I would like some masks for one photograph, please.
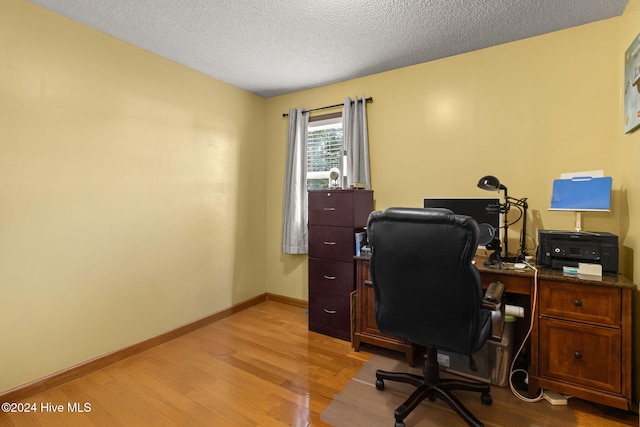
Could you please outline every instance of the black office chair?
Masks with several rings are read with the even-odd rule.
[[[432,401],[439,398],[446,402],[471,426],[484,425],[449,391],[460,390],[480,392],[482,404],[490,405],[492,401],[489,384],[455,379],[440,379],[437,350],[442,349],[469,356],[481,349],[488,338],[500,339],[504,309],[501,300],[504,287],[499,281],[491,285],[484,297],[480,275],[472,261],[478,244],[479,227],[470,216],[457,215],[446,209],[391,208],[383,212],[374,212],[369,216],[367,232],[372,252],[370,263],[372,283],[374,287],[376,320],[381,331],[427,348],[423,376],[413,374],[376,371],[376,389],[384,390],[384,380],[399,381],[418,387],[395,412],[395,427],[405,427],[404,418],[427,397]],[[475,367],[470,357],[471,369]]]

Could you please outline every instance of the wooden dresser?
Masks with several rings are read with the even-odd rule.
[[[636,285],[621,276],[603,276],[602,281],[591,281],[565,277],[561,271],[545,269],[539,280],[539,306],[537,320],[534,324],[531,346],[538,351],[532,353],[530,383],[535,387],[547,388],[561,393],[619,408],[628,410],[631,402],[632,295]]]
[[[308,209],[309,265],[308,273],[309,309],[309,326],[310,330],[345,340],[350,340],[351,335],[350,294],[355,290],[355,268],[353,259],[355,252],[355,233],[364,229],[369,215],[373,209],[373,192],[368,190],[318,190],[308,192]]]
[[[525,317],[516,321],[514,352],[523,343],[530,325],[532,308],[536,308],[530,339],[524,349],[524,354],[529,365],[529,394],[534,397],[540,388],[552,390],[564,394],[622,409],[629,410],[631,402],[632,336],[632,298],[636,285],[621,275],[605,275],[599,280],[565,276],[561,270],[540,268],[537,277],[533,271],[503,270],[484,266],[482,257],[477,262],[484,288],[497,279],[504,283],[508,303],[524,307]],[[369,259],[362,257],[356,257],[358,276],[357,283],[355,331],[353,343],[354,349],[358,350],[361,342],[368,343],[404,352],[411,364],[413,346],[396,338],[384,335],[378,330],[375,322],[373,289],[365,283],[369,278]]]

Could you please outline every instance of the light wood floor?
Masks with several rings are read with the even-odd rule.
[[[267,301],[167,343],[72,381],[27,398],[21,402],[35,405],[37,413],[0,413],[0,426],[266,426],[325,426],[319,415],[371,356],[367,351],[353,352],[349,343],[308,331],[305,310],[291,305]],[[637,415],[571,399],[580,427],[639,425]],[[69,405],[90,410],[70,412]],[[50,412],[62,404],[62,412]]]

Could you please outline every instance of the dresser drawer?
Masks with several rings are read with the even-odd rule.
[[[601,286],[591,286],[549,281],[540,281],[540,302],[539,313],[543,316],[548,316],[612,326],[619,326],[621,322],[621,298],[620,289]]]
[[[308,224],[313,225],[323,225],[353,227],[359,228],[365,226],[373,205],[373,196],[371,191],[361,190],[337,190],[335,191],[310,191],[308,194]]]
[[[613,393],[621,393],[621,333],[618,329],[576,324],[572,322],[542,318],[539,323],[540,333],[540,341],[545,344],[539,347],[540,376],[581,385]]]
[[[309,291],[328,293],[347,297],[355,289],[354,272],[355,268],[353,262],[344,262],[310,258],[309,261]]]
[[[309,252],[308,254],[310,258],[319,258],[349,262],[353,262],[353,257],[355,254],[355,234],[353,228],[309,225],[309,232],[308,236],[309,246]]]
[[[350,298],[323,293],[309,292],[309,324],[310,330],[335,336],[339,338],[348,340],[350,335]]]

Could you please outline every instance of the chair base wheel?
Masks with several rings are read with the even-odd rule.
[[[452,392],[457,390],[475,392],[479,394],[483,405],[492,405],[492,400],[489,384],[477,381],[467,381],[455,378],[449,378],[439,379],[439,365],[435,362],[437,358],[437,348],[427,347],[428,353],[425,359],[425,366],[423,375],[412,373],[404,373],[376,370],[375,386],[377,390],[385,390],[385,381],[391,381],[409,384],[417,387],[406,400],[394,411],[395,427],[405,427],[404,420],[423,401],[427,400],[432,401],[441,400],[457,413],[469,426],[480,427],[485,425],[469,411],[455,396]]]
[[[492,405],[492,396],[488,393],[482,393],[481,396],[481,401],[483,405]]]

